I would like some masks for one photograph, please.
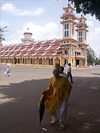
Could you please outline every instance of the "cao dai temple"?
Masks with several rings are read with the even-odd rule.
[[[86,21],[86,17],[85,19],[81,14],[80,18],[76,18],[74,12],[74,8],[72,8],[69,4],[68,7],[63,7],[64,13],[62,13],[61,17],[60,15],[62,27],[63,31],[62,38],[60,39],[56,39],[41,41],[34,41],[34,39],[32,39],[32,34],[29,30],[29,28],[23,33],[24,37],[24,38],[21,39],[22,43],[13,45],[3,46],[1,40],[0,53],[0,58],[1,66],[5,65],[8,63],[14,64],[18,66],[30,66],[35,67],[33,66],[47,67],[51,66],[55,63],[60,63],[61,66],[64,66],[68,64],[69,63],[71,63],[72,67],[74,67],[78,65],[81,66],[87,66],[87,52],[88,48],[87,41],[87,34],[88,30],[87,29],[88,27],[85,21]],[[77,35],[77,39],[75,39],[75,32]],[[77,23],[75,22],[77,19]]]

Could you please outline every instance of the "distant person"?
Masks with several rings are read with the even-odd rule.
[[[71,63],[69,63],[67,69],[67,76],[68,80],[70,75],[71,84],[72,83],[74,83],[72,78],[71,69]]]
[[[67,78],[67,74],[65,73],[64,72],[64,67],[62,65],[60,68],[60,76],[63,76]]]
[[[10,75],[11,67],[10,69],[10,64],[7,64],[7,69],[6,67],[5,75],[9,76]]]
[[[52,120],[50,124],[55,124],[53,123],[59,122],[60,128],[60,129],[64,129],[65,128],[65,124],[64,124],[66,116],[66,113],[68,101],[71,91],[72,87],[70,83],[67,78],[64,77],[59,75],[60,73],[60,64],[56,63],[53,68],[53,75],[55,76],[51,77],[50,81],[49,86],[46,90],[42,90],[42,96],[41,98],[38,106],[42,105],[41,104],[42,99],[45,98],[45,102],[44,103],[45,107],[48,111],[49,115],[51,116]],[[57,113],[58,109],[60,111],[60,115],[58,119]]]

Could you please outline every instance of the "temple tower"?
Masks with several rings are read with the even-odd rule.
[[[83,65],[87,66],[87,49],[88,51],[87,46],[88,46],[87,41],[87,34],[88,30],[87,29],[88,27],[85,21],[86,21],[86,18],[83,17],[83,15],[80,16],[82,17],[78,19],[78,22],[76,26],[77,27],[76,32],[77,30],[77,37],[78,43],[78,47],[82,49],[82,53],[81,54],[82,56],[86,56],[86,58],[83,62]]]
[[[34,39],[31,38],[33,34],[30,32],[29,28],[27,28],[27,29],[23,34],[24,36],[25,37],[20,40],[24,43],[23,44],[29,45],[27,44],[32,43],[34,42]]]
[[[76,26],[77,27],[76,32],[77,30],[77,39],[80,43],[81,44],[86,44],[87,42],[87,34],[88,30],[87,29],[88,27],[85,21],[86,21],[86,18],[83,17],[83,15],[80,16],[82,17],[78,19],[78,22]]]
[[[61,46],[66,46],[65,52],[63,51],[64,56],[62,57],[64,57],[66,62],[68,62],[65,64],[72,63],[70,64],[75,65],[75,46],[76,48],[75,41],[76,43],[75,36],[75,29],[76,21],[75,23],[76,18],[73,12],[74,12],[74,8],[72,8],[68,3],[68,7],[63,7],[64,12],[60,18],[62,19],[61,23],[63,27],[63,37],[61,42]],[[66,51],[67,49],[67,53]]]
[[[63,7],[64,12],[61,17],[60,15],[61,20],[62,19],[61,23],[63,26],[63,37],[64,39],[68,38],[72,38],[75,39],[75,23],[76,25],[75,21],[76,19],[74,13],[73,14],[74,8],[72,8],[68,3],[68,7]]]

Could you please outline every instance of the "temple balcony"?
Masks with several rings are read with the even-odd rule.
[[[86,56],[84,55],[79,55],[75,54],[75,58],[86,58]]]

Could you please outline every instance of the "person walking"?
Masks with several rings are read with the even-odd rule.
[[[43,99],[44,98],[45,98],[45,102],[44,103],[45,107],[48,111],[49,115],[51,116],[52,120],[50,124],[55,124],[53,123],[59,122],[60,128],[61,129],[65,129],[65,123],[66,113],[68,101],[69,97],[71,92],[72,86],[66,77],[61,76],[59,75],[60,73],[60,65],[57,63],[56,63],[53,68],[53,75],[55,76],[51,77],[50,81],[49,86],[46,90],[42,90],[42,96],[38,105],[39,106],[40,106]],[[57,113],[58,109],[60,112],[60,116],[58,119]]]
[[[6,67],[5,75],[9,76],[10,75],[11,67],[10,69],[10,64],[7,64],[7,69]]]
[[[70,75],[71,84],[72,83],[74,83],[72,78],[71,69],[71,63],[69,63],[67,69],[67,78],[68,80]]]

